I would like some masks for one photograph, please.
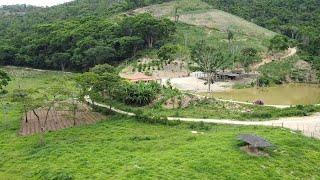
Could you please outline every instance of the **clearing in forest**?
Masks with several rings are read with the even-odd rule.
[[[210,28],[225,32],[229,29],[235,32],[245,35],[258,37],[264,39],[273,37],[276,33],[252,23],[247,21],[244,19],[226,12],[219,10],[215,9],[206,3],[199,1],[178,0],[166,3],[149,6],[141,8],[134,10],[135,13],[143,13],[147,12],[151,13],[156,16],[160,17],[167,17],[171,19],[171,20],[175,20],[176,13],[179,17],[179,21],[187,24],[192,25]]]

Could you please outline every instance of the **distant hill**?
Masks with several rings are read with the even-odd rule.
[[[166,17],[174,21],[177,14],[180,17],[177,26],[177,37],[174,41],[181,44],[186,44],[191,47],[201,40],[206,40],[213,45],[228,48],[228,32],[231,31],[234,35],[234,47],[236,52],[244,48],[248,48],[252,47],[258,50],[261,54],[265,54],[268,49],[268,45],[269,41],[276,33],[255,24],[244,19],[226,12],[216,9],[212,6],[200,0],[177,0],[138,8],[127,13],[136,13],[136,14],[148,12],[158,17]]]
[[[287,36],[296,40],[300,50],[301,57],[312,63],[314,68],[316,68],[320,72],[320,6],[320,0],[203,0],[214,7],[239,16],[264,27]]]

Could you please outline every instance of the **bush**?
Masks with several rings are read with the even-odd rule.
[[[111,73],[115,74],[117,73],[116,68],[108,64],[104,64],[100,65],[97,65],[89,70],[92,72],[100,75],[101,75],[105,73]]]
[[[202,122],[195,122],[190,124],[189,128],[193,130],[201,130],[206,131],[210,130],[211,126],[210,126],[207,124],[201,121]]]
[[[244,117],[247,118],[251,118],[264,119],[268,119],[272,117],[272,114],[270,113],[260,112],[257,112],[253,113],[248,113],[244,114]]]
[[[138,110],[134,113],[136,114],[135,119],[140,122],[151,124],[158,124],[171,126],[175,126],[181,124],[181,122],[179,121],[169,121],[167,118],[167,117],[154,116],[143,113],[143,111],[139,110]]]
[[[124,90],[119,97],[121,97],[124,102],[129,105],[137,105],[142,106],[146,105],[150,103],[155,99],[157,94],[160,92],[161,88],[159,84],[157,83],[139,83],[137,84],[129,84],[123,85],[124,87],[125,85]]]
[[[176,45],[171,44],[167,44],[163,46],[159,49],[158,53],[158,57],[163,60],[171,60],[176,58],[176,55],[179,50],[179,47]]]

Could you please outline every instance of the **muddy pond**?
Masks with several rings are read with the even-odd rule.
[[[209,94],[216,98],[230,100],[248,102],[252,102],[256,100],[262,100],[265,104],[272,105],[297,105],[320,104],[320,85],[310,84],[288,84],[282,85],[272,87],[260,88],[233,89],[223,92],[217,92]]]

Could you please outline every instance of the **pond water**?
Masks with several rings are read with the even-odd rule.
[[[224,92],[220,92],[212,93],[211,95],[217,98],[231,100],[248,102],[252,102],[256,100],[263,100],[264,104],[275,105],[297,105],[320,104],[320,85],[308,84],[288,84],[284,85],[277,86],[264,88],[254,88],[238,89],[234,89]]]

